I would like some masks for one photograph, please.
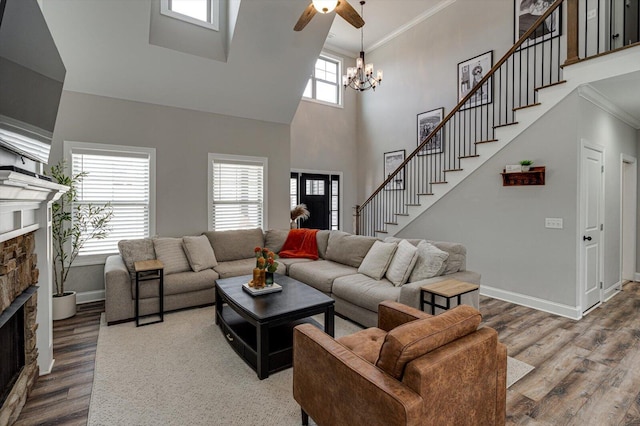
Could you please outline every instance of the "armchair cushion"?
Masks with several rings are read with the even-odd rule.
[[[336,340],[351,350],[351,351],[360,356],[369,362],[375,365],[379,355],[381,347],[384,342],[387,332],[378,328],[372,327],[360,331],[337,339]]]
[[[481,320],[480,312],[469,306],[462,305],[434,317],[412,321],[397,327],[387,333],[386,337],[381,349],[376,365],[384,371],[399,380],[402,378],[406,364],[413,360],[426,354],[435,349],[473,332],[477,329]]]

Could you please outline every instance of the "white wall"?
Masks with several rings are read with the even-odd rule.
[[[357,175],[356,164],[358,164],[357,151],[357,117],[356,112],[358,97],[362,95],[351,89],[345,91],[341,88],[344,97],[342,108],[324,105],[319,103],[302,100],[299,105],[291,125],[291,169],[297,169],[342,172],[343,203],[342,208],[341,229],[347,232],[352,232],[353,226],[353,207],[357,202]],[[355,62],[353,58],[346,58],[333,52],[326,52],[343,59],[343,73],[347,66],[353,66]]]
[[[116,99],[64,91],[61,102],[51,156],[51,164],[56,163],[61,158],[63,140],[97,143],[151,147],[156,148],[156,233],[161,236],[197,235],[207,230],[207,156],[208,152],[268,157],[268,228],[289,228],[289,201],[288,196],[290,165],[290,126],[286,125]],[[92,291],[103,289],[102,267],[75,267],[70,276],[69,289],[81,291]]]

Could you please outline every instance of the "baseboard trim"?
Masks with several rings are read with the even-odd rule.
[[[603,291],[603,301],[606,302],[609,300],[621,291],[622,285],[622,281],[621,283],[620,281],[615,284],[611,286]]]
[[[39,376],[42,376],[47,375],[51,373],[54,365],[55,363],[55,359],[52,359],[49,366],[47,370],[39,370]]]
[[[581,308],[578,306],[574,307],[542,299],[488,286],[482,284],[480,287],[480,294],[489,297],[513,303],[557,315],[575,320],[578,320],[582,318]]]
[[[76,304],[82,304],[100,301],[105,299],[105,290],[95,290],[97,291],[78,292],[76,296]]]
[[[636,272],[635,274],[634,272],[634,281],[638,282],[639,280],[640,282],[640,273]]]

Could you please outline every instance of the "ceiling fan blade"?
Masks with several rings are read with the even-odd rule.
[[[339,15],[349,23],[356,28],[361,28],[365,23],[361,16],[358,13],[346,0],[339,0],[338,4],[335,9],[337,14]]]
[[[294,31],[301,31],[310,21],[317,12],[315,8],[311,2],[308,7],[304,11],[294,27]]]

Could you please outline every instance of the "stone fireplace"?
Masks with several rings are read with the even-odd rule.
[[[53,366],[53,341],[51,309],[52,281],[51,203],[59,198],[68,188],[38,177],[10,170],[0,170],[0,425],[9,425],[15,422],[38,375],[48,374]]]

